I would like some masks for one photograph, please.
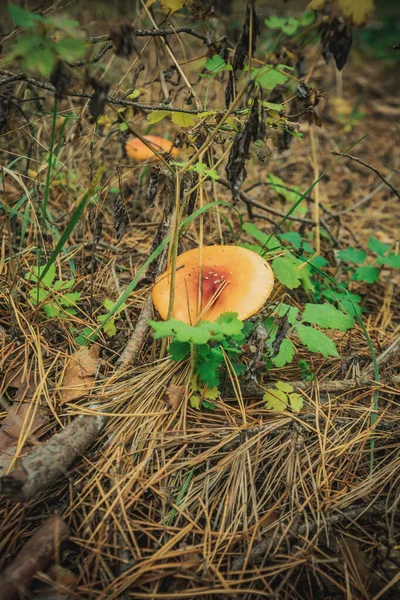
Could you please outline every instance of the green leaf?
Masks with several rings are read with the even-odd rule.
[[[202,407],[207,409],[210,410],[215,410],[215,405],[212,403],[206,400],[203,400],[202,405]]]
[[[227,64],[220,55],[216,54],[211,58],[208,58],[205,64],[205,68],[209,71],[211,75],[215,75],[219,72],[232,69],[231,65]]]
[[[220,396],[220,392],[217,386],[212,388],[207,388],[204,393],[204,398],[208,399],[209,400],[215,400]]]
[[[392,245],[381,242],[377,239],[375,238],[370,236],[368,239],[368,249],[375,253],[376,254],[381,257],[383,257],[386,252],[392,247],[390,246]]]
[[[292,386],[288,383],[283,381],[279,381],[275,383],[275,387],[280,390],[286,393],[289,393],[294,391]]]
[[[284,111],[285,107],[285,105],[281,103],[281,104],[269,102],[267,101],[262,101],[262,105],[268,110],[272,110],[275,111],[280,112]]]
[[[275,275],[279,281],[289,289],[295,289],[301,285],[301,279],[298,266],[294,262],[289,255],[277,257],[272,261],[272,268]]]
[[[361,296],[357,294],[349,293],[342,293],[331,290],[322,290],[322,294],[328,301],[333,302],[337,302],[343,310],[351,316],[354,317],[358,314],[361,314],[361,308],[359,305],[361,301]]]
[[[7,7],[7,11],[15,24],[21,27],[25,27],[30,28],[35,26],[38,21],[42,21],[44,20],[41,16],[25,10],[21,8],[14,4],[9,3]]]
[[[299,19],[300,26],[305,27],[309,25],[314,22],[315,17],[315,13],[311,10],[305,10],[301,15]]]
[[[320,352],[324,357],[333,356],[339,358],[339,355],[335,343],[327,335],[312,327],[298,324],[296,330],[302,343],[313,353]]]
[[[271,358],[272,361],[277,368],[282,367],[292,362],[295,352],[295,348],[291,340],[286,337],[282,342],[280,346],[278,354],[275,357]]]
[[[361,264],[365,261],[367,256],[364,250],[355,248],[350,246],[346,249],[338,252],[338,257],[342,260],[347,262],[351,262],[357,264]]]
[[[56,28],[57,28],[63,31],[69,35],[75,37],[80,34],[79,27],[80,25],[78,21],[70,19],[61,15],[53,15],[50,20]]]
[[[380,265],[384,265],[393,268],[400,268],[400,254],[391,253],[386,257],[380,257],[376,259],[376,264]]]
[[[271,29],[275,29],[280,30],[285,34],[289,36],[294,35],[299,27],[300,21],[294,17],[284,18],[275,16],[277,15],[272,15],[271,17],[265,20],[265,24]]]
[[[365,266],[361,266],[356,269],[351,278],[352,280],[359,281],[364,281],[371,284],[379,281],[379,269],[372,266],[367,265]]]
[[[171,115],[171,111],[161,110],[157,111],[153,111],[147,115],[147,119],[150,124],[154,124],[159,122],[169,115]]]
[[[24,71],[28,71],[37,70],[43,78],[49,78],[55,66],[56,62],[56,57],[50,48],[39,48],[28,54],[25,55],[22,62]]]
[[[74,306],[80,298],[82,293],[78,292],[70,292],[62,295],[58,300],[61,304],[68,307],[69,306]]]
[[[266,403],[266,408],[270,410],[283,411],[287,408],[288,400],[287,394],[281,390],[277,389],[270,388],[263,396],[263,398]]]
[[[114,308],[115,302],[109,299],[105,299],[103,303],[103,307],[108,311],[112,310]],[[126,308],[126,302],[122,303],[114,313],[114,317],[116,315]]]
[[[309,363],[305,360],[300,360],[299,363],[301,380],[302,379],[306,381],[311,381],[313,377],[313,375],[311,371]]]
[[[301,195],[299,186],[289,186],[285,184],[283,180],[269,172],[267,179],[270,183],[273,190],[287,201],[290,202],[294,202],[298,200]]]
[[[220,179],[220,177],[217,172],[217,171],[214,170],[209,168],[206,164],[201,162],[197,162],[191,169],[192,171],[197,173],[202,176],[207,176],[216,181]]]
[[[329,303],[319,304],[306,303],[302,317],[302,321],[318,325],[323,328],[333,329],[337,329],[341,331],[346,331],[354,326],[354,318],[348,315],[346,315]]]
[[[75,339],[76,343],[81,346],[85,344],[90,337],[94,330],[93,329],[89,327],[85,327]]]
[[[61,40],[54,45],[54,48],[57,54],[62,60],[71,61],[76,60],[84,56],[86,49],[86,47],[83,41],[79,39],[66,38]]]
[[[277,250],[283,248],[279,241],[276,237],[265,233],[259,230],[257,226],[253,223],[246,222],[243,226],[244,231],[256,239],[265,249],[270,250]]]
[[[55,278],[56,272],[56,266],[54,262],[49,268],[46,273],[42,280],[42,284],[46,287],[52,287],[53,282]],[[41,275],[45,268],[45,266],[39,267],[33,266],[30,273],[26,273],[24,278],[30,281],[36,281],[36,282],[40,279]]]
[[[277,85],[281,85],[287,81],[287,77],[283,74],[276,70],[270,65],[266,65],[258,69],[252,69],[251,73],[252,79],[256,80],[264,89],[274,89]]]
[[[284,303],[282,303],[276,306],[272,306],[273,310],[273,314],[279,317],[287,317],[289,322],[293,327],[297,322],[297,317],[299,310],[297,307],[293,307]]]
[[[186,342],[173,341],[170,345],[168,350],[173,360],[177,362],[183,360],[187,357],[190,352],[190,344]]]
[[[304,401],[302,395],[298,393],[293,393],[288,396],[291,408],[294,412],[299,412],[303,409]]]
[[[195,409],[198,410],[200,410],[201,409],[202,399],[200,395],[194,394],[190,396],[189,402],[190,406]]]
[[[111,319],[107,321],[107,322],[104,326],[103,330],[105,334],[109,337],[112,337],[116,335],[117,331],[115,323],[113,319]]]
[[[192,127],[196,122],[196,115],[185,113],[174,112],[171,118],[172,122],[178,126],[185,128]]]
[[[222,314],[214,321],[213,325],[213,329],[214,333],[218,333],[227,336],[234,336],[239,335],[242,331],[244,326],[243,322],[238,319],[238,313],[234,312],[227,312]]]
[[[206,344],[197,346],[196,351],[196,372],[199,376],[202,382],[210,387],[216,387],[219,385],[220,381],[218,370],[219,367],[224,361],[222,350],[218,347],[212,348]]]
[[[49,292],[41,288],[37,289],[37,286],[36,288],[32,288],[29,292],[29,297],[30,295],[31,302],[34,306],[38,306],[40,304],[49,296]]]
[[[302,244],[302,236],[297,232],[285,232],[287,233],[279,234],[278,236],[281,241],[285,241],[290,243],[292,245],[297,249],[300,249]]]
[[[53,290],[57,291],[64,290],[72,288],[75,284],[75,279],[71,279],[71,280],[64,281],[60,280],[55,281],[52,285]]]
[[[328,260],[327,260],[322,256],[317,256],[307,261],[311,264],[309,265],[315,266],[319,268],[322,268],[328,265]]]
[[[43,309],[45,313],[48,318],[53,318],[60,315],[60,308],[55,304],[48,303],[43,305]]]

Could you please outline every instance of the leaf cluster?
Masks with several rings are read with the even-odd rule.
[[[56,317],[64,319],[71,315],[78,314],[74,307],[81,296],[80,292],[68,292],[75,284],[75,279],[64,281],[55,279],[56,275],[56,267],[54,262],[49,268],[44,276],[41,279],[41,274],[44,270],[44,267],[32,267],[30,272],[25,274],[25,280],[32,282],[37,284],[29,290],[29,298],[32,305],[42,307],[47,317],[52,318]]]
[[[273,346],[278,330],[278,326],[273,317],[268,318],[264,325],[269,332],[267,357],[267,364],[271,363],[277,367],[282,367],[292,362],[295,354],[295,347],[292,341],[288,336],[292,333],[296,334],[299,340],[310,351],[314,353],[320,352],[325,357],[331,356],[339,357],[335,343],[330,337],[315,327],[317,326],[323,329],[346,331],[354,326],[354,318],[344,313],[329,303],[320,304],[306,303],[304,310],[300,317],[298,308],[283,303],[273,307],[272,313],[275,317],[286,318],[290,326],[286,336],[280,344],[278,352],[273,352]]]
[[[148,321],[153,330],[155,339],[166,338],[171,338],[172,342],[169,347],[171,358],[176,361],[185,360],[191,353],[194,365],[194,373],[198,375],[202,383],[212,388],[217,387],[220,382],[221,372],[220,367],[225,363],[225,355],[229,359],[236,373],[240,375],[245,369],[239,362],[241,347],[245,341],[243,331],[244,323],[237,318],[237,313],[228,312],[221,315],[214,322],[202,321],[193,326],[175,319],[171,319],[164,322]]]
[[[344,263],[350,263],[348,269],[351,273],[351,280],[356,281],[362,281],[371,284],[376,283],[379,279],[380,269],[383,267],[394,269],[400,268],[400,254],[391,251],[393,245],[384,243],[373,237],[369,237],[368,242],[368,249],[377,256],[371,257],[362,249],[357,249],[351,246],[344,250],[338,251],[338,256]],[[357,265],[356,269],[353,265]]]
[[[17,58],[21,59],[24,73],[37,72],[46,79],[53,73],[59,61],[75,61],[84,55],[86,48],[81,35],[78,22],[59,15],[55,15],[51,17],[44,17],[38,14],[27,11],[14,4],[8,4],[7,10],[15,25],[23,28],[23,32],[5,60],[9,62]]]

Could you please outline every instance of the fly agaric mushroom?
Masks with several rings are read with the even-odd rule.
[[[134,137],[129,140],[125,146],[128,156],[138,162],[150,161],[154,161],[158,160],[157,155],[153,152],[138,138]],[[150,136],[142,136],[157,153],[170,153],[175,157],[179,152],[178,148],[173,147],[173,141],[157,136],[148,135]]]
[[[255,314],[263,305],[271,293],[274,281],[272,269],[261,256],[250,250],[235,246],[216,245],[202,248],[201,264],[199,248],[182,253],[177,259],[175,279],[174,302],[172,317],[181,321],[193,324],[200,318],[213,322],[224,312],[237,312],[239,319],[243,320]],[[153,288],[152,295],[154,304],[163,319],[167,320],[171,283],[171,266],[165,273],[159,276]],[[199,308],[199,277],[201,273],[201,302]]]

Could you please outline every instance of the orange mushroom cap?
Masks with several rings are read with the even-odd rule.
[[[152,152],[139,138],[133,137],[127,142],[125,147],[128,156],[138,162],[148,161],[146,160],[154,161],[158,160],[157,155]],[[157,136],[150,135],[142,137],[159,153],[170,153],[175,157],[179,151],[177,147],[173,147],[173,141]]]
[[[202,248],[202,265],[200,265],[200,252],[198,248],[182,253],[177,259],[174,300],[172,317],[184,322],[194,324],[198,318],[199,277],[201,272],[201,318],[210,321],[216,320],[223,312],[237,312],[239,319],[244,320],[257,312],[263,305],[271,293],[275,281],[271,267],[261,256],[250,250],[235,246],[214,245]],[[171,284],[171,266],[166,272],[158,277],[152,292],[153,303],[163,319],[167,319]]]

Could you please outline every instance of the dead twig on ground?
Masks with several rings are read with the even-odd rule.
[[[277,545],[282,539],[280,534],[276,535],[270,535],[266,537],[260,542],[255,545],[250,552],[247,551],[245,555],[240,556],[235,559],[232,564],[232,570],[235,571],[241,570],[245,565],[251,565],[262,560],[267,553]],[[325,522],[332,526],[340,523],[344,521],[353,521],[366,514],[370,515],[379,513],[386,512],[386,506],[385,501],[379,501],[374,504],[362,505],[356,506],[342,512],[325,517]],[[287,529],[285,527],[285,537],[286,541],[294,540],[299,543],[300,538],[305,536],[309,537],[315,535],[319,529],[322,529],[322,525],[315,522],[308,522],[304,524]]]
[[[16,467],[8,474],[0,478],[0,493],[10,499],[18,501],[27,501],[39,492],[46,489],[66,473],[68,468],[86,449],[97,438],[107,419],[99,415],[93,416],[81,415],[76,418],[60,432],[56,434],[42,446],[36,447],[32,452],[22,459]]]
[[[69,526],[58,516],[52,516],[44,522],[34,534],[26,543],[11,563],[0,576],[0,598],[3,600],[12,600],[26,596],[26,590],[37,572],[44,570],[46,566],[50,561],[55,559],[63,542],[67,540],[70,534]]]
[[[345,154],[343,155],[337,152],[333,151],[330,153],[336,156],[343,156],[344,158],[348,158],[360,164],[373,171],[392,191],[400,200],[400,192],[393,186],[391,184],[388,179],[384,177],[382,173],[375,167],[364,161],[359,158],[349,154]]]

